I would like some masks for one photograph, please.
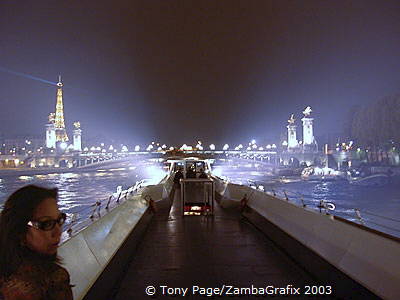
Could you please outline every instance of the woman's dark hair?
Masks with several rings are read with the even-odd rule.
[[[22,241],[24,241],[28,228],[27,223],[32,219],[34,211],[43,200],[50,198],[57,199],[58,193],[58,188],[49,189],[33,185],[29,185],[19,189],[9,196],[0,215],[0,278],[8,277],[16,270],[27,257],[32,257],[33,252],[23,245]],[[56,255],[52,260],[58,262]]]

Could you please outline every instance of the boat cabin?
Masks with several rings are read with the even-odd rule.
[[[192,215],[213,214],[214,202],[214,195],[215,191],[214,182],[211,176],[211,169],[209,160],[202,160],[198,158],[186,158],[188,159],[173,160],[171,161],[170,172],[170,176],[173,176],[175,187],[175,189],[180,189],[182,206],[182,215]],[[183,174],[179,176],[179,171]]]
[[[210,160],[198,159],[200,158],[192,157],[191,158],[172,160],[168,160],[168,163],[170,163],[170,167],[169,171],[171,175],[175,174],[179,169],[183,174],[185,179],[188,178],[199,178],[203,171],[206,175],[210,176],[211,172]]]

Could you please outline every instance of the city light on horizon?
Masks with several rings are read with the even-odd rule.
[[[11,157],[30,156],[88,153],[110,155],[135,152],[198,151],[250,151],[323,151],[323,145],[328,143],[332,152],[371,152],[374,142],[362,141],[363,131],[355,139],[352,133],[372,123],[361,118],[365,109],[378,112],[372,118],[397,110],[385,107],[384,102],[396,108],[398,88],[396,81],[399,45],[394,42],[398,34],[392,29],[400,27],[400,18],[387,12],[397,12],[389,3],[373,4],[319,3],[290,7],[280,2],[272,5],[268,1],[253,4],[244,16],[232,6],[211,18],[224,20],[216,24],[212,22],[187,22],[187,13],[182,6],[172,10],[142,10],[143,14],[131,19],[131,14],[145,4],[127,5],[119,14],[115,14],[114,3],[95,8],[110,20],[109,26],[93,33],[100,21],[95,14],[83,17],[77,12],[93,8],[88,4],[80,2],[76,8],[69,4],[54,3],[58,18],[65,26],[54,26],[54,18],[43,3],[38,3],[28,12],[20,6],[11,6],[2,13],[2,38],[6,46],[1,53],[6,65],[0,67],[1,110],[0,115],[0,153]],[[388,151],[399,151],[399,141],[389,124],[380,131],[388,134],[378,143]],[[208,41],[210,32],[225,32],[224,36],[215,35],[212,43],[201,43],[201,47],[193,47],[193,32],[202,41]],[[14,41],[18,20],[24,20],[24,34],[16,45]],[[370,14],[361,31],[359,25],[359,10]],[[172,29],[183,24],[178,44],[166,37],[177,37]],[[193,10],[193,19],[204,20],[206,10]],[[372,109],[366,103],[383,98],[387,99]],[[95,45],[109,44],[109,36],[115,37],[112,48],[102,48]],[[132,33],[128,36],[119,33],[120,24]],[[266,13],[273,8],[283,13],[271,17]],[[45,36],[56,36],[60,41],[56,43]],[[330,5],[335,8],[336,16],[331,18]],[[158,24],[165,24],[164,31],[158,30]],[[214,11],[214,4],[202,4]],[[310,53],[317,53],[310,65]],[[288,40],[281,44],[282,33]],[[224,49],[223,58],[216,49]],[[158,42],[157,48],[147,37]],[[69,36],[75,36],[76,43],[71,42]],[[308,16],[311,11],[315,19],[310,20]],[[346,28],[346,35],[342,35],[342,28]],[[376,74],[364,70],[377,70]]]
[[[137,144],[143,145],[157,135],[167,145],[181,145],[186,141],[194,147],[199,140],[206,149],[208,144],[223,145],[227,142],[234,149],[239,142],[247,144],[246,139],[255,140],[258,147],[272,144],[281,145],[282,126],[292,113],[299,123],[308,104],[315,114],[315,137],[332,135],[343,138],[342,131],[352,107],[398,93],[398,85],[395,81],[399,47],[395,29],[400,27],[397,6],[388,0],[378,4],[337,2],[326,5],[323,1],[290,7],[285,1],[273,4],[269,1],[261,1],[247,8],[247,13],[243,16],[233,5],[225,7],[223,13],[215,9],[215,3],[202,3],[206,9],[194,9],[192,19],[205,20],[208,10],[220,12],[212,18],[222,18],[222,22],[187,22],[187,13],[183,6],[172,10],[147,10],[144,3],[128,4],[117,14],[118,4],[107,3],[96,6],[96,14],[83,16],[78,12],[92,9],[91,5],[83,2],[77,5],[54,3],[57,19],[65,26],[54,25],[54,15],[47,10],[46,3],[37,3],[28,11],[16,3],[4,4],[2,11],[2,38],[7,46],[2,52],[3,61],[8,64],[0,67],[0,83],[1,97],[0,127],[6,138],[18,135],[42,135],[42,127],[49,112],[55,112],[56,76],[62,74],[65,125],[69,135],[74,120],[82,120],[83,138],[94,144],[106,137],[105,145],[132,142],[131,149]],[[24,20],[24,35],[15,43],[15,29],[22,25],[17,20]],[[102,21],[98,19],[99,14],[106,17],[110,25],[98,31],[93,31]],[[212,39],[213,43],[203,42],[200,47],[191,47],[194,34],[205,41]],[[369,14],[361,31],[359,25],[359,11]],[[186,28],[180,33],[178,42],[166,37],[176,37],[173,27]],[[112,48],[97,47],[108,43],[110,35],[114,38]],[[23,120],[14,121],[18,111],[22,111]],[[225,32],[224,36],[210,36],[210,32]],[[125,28],[132,34],[123,35],[118,28]],[[155,48],[147,36],[152,36],[158,44]],[[44,37],[57,36],[58,43]],[[274,9],[280,12],[271,16],[267,13]],[[139,16],[131,17],[137,10],[143,11]],[[223,57],[215,49],[225,49]],[[159,24],[165,24],[162,31],[158,30]],[[285,43],[280,43],[283,35],[287,38]],[[316,53],[311,64],[310,53]],[[335,18],[331,18],[331,10],[336,12]],[[70,40],[69,36],[75,36],[76,42]],[[377,70],[376,74],[364,70]],[[176,61],[179,56],[184,64]],[[354,58],[349,64],[349,56]]]

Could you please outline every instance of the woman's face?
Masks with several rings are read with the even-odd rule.
[[[31,226],[28,226],[28,229],[26,237],[26,243],[28,247],[32,250],[42,254],[49,255],[56,254],[62,231],[60,226],[57,222],[52,230],[47,231],[41,230]],[[60,217],[60,213],[56,200],[53,198],[47,198],[41,202],[35,210],[31,221],[37,221],[56,220]]]

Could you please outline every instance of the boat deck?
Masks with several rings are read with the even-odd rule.
[[[118,300],[150,298],[145,292],[147,286],[154,286],[156,293],[151,298],[160,299],[170,296],[178,296],[178,289],[169,295],[165,287],[164,292],[160,286],[166,286],[170,288],[189,288],[186,294],[187,299],[204,299],[205,295],[193,294],[192,286],[198,286],[202,288],[221,288],[225,285],[224,292],[228,291],[228,286],[264,288],[270,286],[285,288],[289,285],[299,288],[304,292],[304,285],[316,285],[315,280],[282,251],[266,236],[243,218],[237,209],[221,209],[217,203],[214,207],[214,216],[188,216],[182,217],[181,212],[180,189],[174,195],[171,209],[165,208],[157,211],[137,249],[133,254],[133,258],[121,282],[114,299]],[[240,299],[252,299],[256,297],[247,295]],[[304,296],[295,298],[310,299]],[[293,288],[288,291],[294,292]]]

